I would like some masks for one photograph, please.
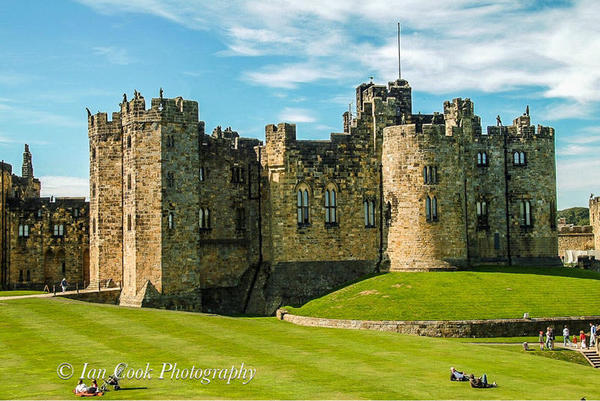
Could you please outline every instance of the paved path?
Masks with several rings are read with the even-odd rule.
[[[72,290],[70,291],[61,292],[53,293],[46,293],[25,295],[13,296],[8,296],[0,297],[0,301],[12,300],[15,299],[38,298],[49,298],[57,296],[58,297],[68,295],[73,295],[78,294],[77,290]],[[79,290],[79,294],[88,293],[94,293],[99,292],[98,289],[86,289],[84,290]],[[99,291],[101,292],[120,291],[120,288],[103,288]]]

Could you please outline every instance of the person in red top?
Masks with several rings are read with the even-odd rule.
[[[586,341],[586,336],[584,332],[585,331],[580,331],[580,339],[581,347],[582,349],[587,348]]]

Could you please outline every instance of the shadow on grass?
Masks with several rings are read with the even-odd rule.
[[[471,271],[481,273],[500,273],[523,274],[567,277],[574,278],[591,279],[600,280],[600,273],[595,271],[566,267],[545,267],[523,266],[509,266],[487,265],[466,268],[462,271]]]

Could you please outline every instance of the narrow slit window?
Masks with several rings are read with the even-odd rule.
[[[428,195],[425,200],[425,209],[426,219],[427,221],[431,221],[432,217],[431,210],[431,199]]]

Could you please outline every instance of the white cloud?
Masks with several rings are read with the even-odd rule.
[[[324,80],[373,75],[380,81],[393,79],[397,76],[396,20],[403,23],[403,75],[415,88],[437,94],[460,90],[503,91],[525,88],[548,98],[566,99],[585,105],[600,101],[600,45],[596,17],[600,12],[600,2],[593,0],[576,0],[552,6],[542,6],[538,3],[509,0],[482,2],[474,0],[455,0],[441,3],[437,0],[307,0],[206,2],[197,0],[78,0],[100,12],[113,14],[120,12],[151,14],[194,29],[211,29],[221,34],[225,49],[220,54],[244,56],[274,56],[282,58],[282,63],[262,65],[251,71],[241,71],[244,78],[257,84],[292,89],[299,85]],[[591,107],[573,107],[557,109],[556,118],[581,117],[590,113]]]
[[[92,49],[95,55],[105,57],[109,63],[113,64],[122,65],[127,65],[133,62],[133,60],[125,49],[108,46],[109,47],[95,47]]]
[[[280,65],[269,65],[263,68],[259,71],[254,71],[245,73],[244,78],[254,84],[272,87],[289,89],[296,88],[298,84],[314,82],[327,79],[338,79],[345,75],[343,71],[337,70],[335,66],[325,66],[321,65],[317,62],[302,62],[304,63]]]
[[[43,176],[39,178],[41,182],[41,196],[54,196],[85,197],[89,197],[89,180],[85,178],[64,176]]]
[[[280,121],[295,123],[311,123],[316,121],[315,117],[312,114],[309,110],[298,108],[292,108],[286,107],[281,112],[278,117]]]

